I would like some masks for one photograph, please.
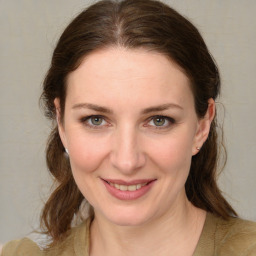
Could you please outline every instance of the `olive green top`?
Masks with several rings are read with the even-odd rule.
[[[256,256],[256,223],[239,219],[240,218],[231,218],[227,221],[224,220],[209,213],[207,215],[203,230],[193,256]],[[57,245],[53,250],[43,251],[34,242],[27,238],[21,239],[23,240],[12,241],[6,244],[3,249],[1,256],[57,256],[89,256],[89,239],[91,218],[89,218],[79,226],[72,229],[70,233],[64,241]]]

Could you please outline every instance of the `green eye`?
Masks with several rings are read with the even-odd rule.
[[[103,118],[96,116],[95,117],[91,117],[90,120],[91,124],[97,126],[101,125],[103,122]]]
[[[80,121],[84,126],[94,129],[100,129],[104,128],[109,127],[110,124],[106,121],[104,116],[96,115],[89,115],[91,116],[86,116],[81,118]]]
[[[165,125],[166,121],[166,118],[162,117],[155,117],[154,119],[153,117],[153,122],[155,126],[161,126]]]

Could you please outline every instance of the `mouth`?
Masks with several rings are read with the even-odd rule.
[[[122,200],[131,200],[136,199],[142,196],[148,192],[152,186],[156,179],[152,179],[136,180],[128,182],[126,181],[120,180],[116,180],[102,179],[102,180],[110,194],[115,197]]]
[[[141,183],[139,183],[131,185],[120,184],[106,181],[110,186],[114,187],[119,190],[124,191],[134,191],[138,190],[147,185],[151,182],[153,181]]]

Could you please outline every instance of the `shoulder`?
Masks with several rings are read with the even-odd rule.
[[[34,242],[28,238],[24,238],[20,240],[15,240],[8,243],[4,246],[2,251],[1,256],[27,256],[31,255],[36,256],[70,256],[74,255],[78,256],[82,255],[84,256],[88,256],[89,246],[89,230],[92,218],[88,218],[88,219],[78,226],[71,229],[69,233],[64,240],[54,246],[50,249],[41,250],[39,246]]]
[[[221,255],[246,256],[256,255],[256,223],[251,221],[243,220],[239,218],[229,218],[228,220],[224,220],[220,218],[216,218],[216,228],[215,237],[216,249],[217,255]]]
[[[82,255],[84,256],[88,256],[89,248],[89,229],[91,221],[91,219],[89,218],[78,226],[72,228],[66,238],[49,249],[46,250],[44,255],[47,256],[56,256],[54,255],[63,256],[78,256]]]
[[[20,240],[16,240],[9,242],[5,245],[4,246],[2,250],[1,256],[23,256],[27,255],[40,256],[42,255],[42,251],[40,249],[38,245],[31,240],[27,238],[24,238]]]

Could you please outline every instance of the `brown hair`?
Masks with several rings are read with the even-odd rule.
[[[190,79],[195,101],[196,112],[199,118],[204,117],[208,107],[208,99],[217,97],[220,89],[220,79],[217,67],[197,29],[186,19],[170,7],[158,1],[148,0],[125,0],[123,1],[100,1],[82,12],[70,23],[61,36],[54,51],[50,68],[45,78],[42,99],[45,106],[45,115],[55,123],[48,142],[47,153],[47,163],[49,170],[57,182],[57,188],[53,191],[42,212],[41,222],[46,231],[52,238],[54,243],[61,240],[70,228],[72,220],[79,212],[81,204],[84,199],[73,179],[69,162],[65,156],[64,149],[59,136],[57,128],[54,98],[60,98],[61,116],[64,117],[66,89],[66,79],[69,73],[77,68],[84,57],[93,51],[106,47],[119,46],[131,49],[140,47],[161,53],[173,60],[181,67]],[[199,153],[193,157],[189,176],[185,186],[188,199],[196,206],[225,218],[237,214],[221,194],[216,182],[219,146],[217,141],[216,120],[213,120],[208,138]]]

